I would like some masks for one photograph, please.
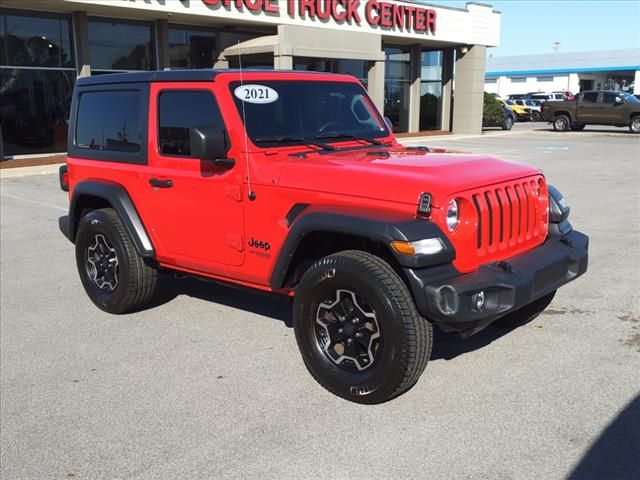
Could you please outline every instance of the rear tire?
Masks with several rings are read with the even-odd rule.
[[[631,132],[636,134],[640,134],[640,116],[636,116],[631,119],[630,125],[629,123],[629,128]]]
[[[557,291],[553,291],[545,296],[538,299],[523,307],[500,318],[491,324],[503,328],[513,328],[524,325],[532,321],[540,315],[549,305],[553,299]]]
[[[539,122],[541,119],[541,115],[539,111],[537,111],[535,110],[531,112],[531,120],[535,122]]]
[[[378,257],[362,251],[344,251],[316,261],[305,273],[296,289],[294,301],[294,326],[297,343],[306,367],[319,384],[334,394],[353,402],[368,404],[382,403],[402,394],[415,384],[426,367],[432,349],[432,328],[430,323],[419,315],[407,287],[390,266]]]
[[[559,115],[557,116],[556,116],[553,122],[553,126],[554,130],[559,131],[568,131],[571,127],[571,123],[570,118],[566,115]]]
[[[98,308],[112,314],[122,314],[138,310],[148,303],[156,289],[158,273],[156,269],[146,264],[143,258],[138,254],[128,233],[116,212],[111,207],[92,211],[83,216],[80,220],[75,241],[77,267],[84,288],[89,297]]]

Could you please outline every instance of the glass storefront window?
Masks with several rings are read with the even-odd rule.
[[[442,107],[443,51],[421,51],[421,86],[419,131],[433,130],[440,130],[442,127]]]
[[[409,115],[411,74],[410,47],[385,47],[385,86],[384,115],[390,119],[392,123],[394,132],[398,133],[407,132],[409,128]]]
[[[75,71],[71,70],[0,68],[0,120],[5,155],[63,152],[67,150],[67,140],[68,122],[72,93],[76,77]]]
[[[72,47],[70,18],[64,15],[42,14],[9,11],[0,15],[0,64],[12,66],[47,67],[75,67],[74,53]]]
[[[217,40],[216,31],[195,29],[186,27],[170,26],[169,31],[169,53],[170,67],[173,69],[187,69],[212,68],[218,57]]]
[[[294,70],[311,71],[351,75],[355,77],[366,87],[368,78],[368,71],[370,67],[370,62],[364,60],[346,59],[335,59],[331,60],[318,58],[302,57],[296,57],[294,60]]]
[[[142,22],[127,22],[106,20],[91,18],[88,23],[89,50],[92,70],[153,70],[155,66],[154,58],[153,33],[151,24]]]

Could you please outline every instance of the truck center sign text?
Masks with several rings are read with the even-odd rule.
[[[317,19],[321,21],[327,21],[331,19],[340,24],[345,23],[360,25],[364,20],[369,26],[388,29],[430,33],[434,34],[436,30],[436,10],[410,5],[403,5],[377,0],[343,0],[286,0],[286,13],[291,17],[297,17],[303,19]],[[246,10],[253,13],[263,12],[272,15],[280,15],[280,4],[275,0],[202,0],[204,4],[214,7],[222,7],[228,9],[234,8],[240,11]],[[360,8],[364,4],[364,11]]]

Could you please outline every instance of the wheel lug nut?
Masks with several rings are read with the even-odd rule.
[[[341,327],[338,331],[338,333],[343,333],[343,329]]]
[[[353,318],[352,321],[353,324],[355,324],[359,322],[359,319],[357,318]]]
[[[348,340],[347,338],[347,343],[350,344],[351,344],[353,340],[350,338]]]
[[[358,332],[354,335],[358,338],[361,338],[362,337],[362,333]]]

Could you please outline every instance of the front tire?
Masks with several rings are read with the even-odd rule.
[[[629,123],[629,128],[631,132],[636,134],[640,134],[640,116],[636,116],[631,119],[630,125]]]
[[[430,323],[419,315],[407,287],[388,263],[368,253],[359,251],[344,251],[316,261],[305,273],[296,289],[294,303],[294,326],[297,343],[305,364],[312,376],[325,388],[336,395],[356,403],[373,404],[385,402],[405,392],[415,384],[426,367],[432,349],[432,328]]]
[[[531,120],[535,122],[539,122],[541,119],[541,113],[535,110],[531,112]]]
[[[566,115],[559,115],[554,118],[553,126],[554,130],[559,131],[567,131],[571,128],[571,123],[570,118]]]
[[[122,314],[137,310],[146,305],[153,295],[156,289],[158,273],[156,269],[146,264],[143,258],[138,254],[128,233],[116,212],[110,207],[89,212],[80,219],[75,242],[77,267],[84,288],[88,296],[98,308],[112,314]]]

